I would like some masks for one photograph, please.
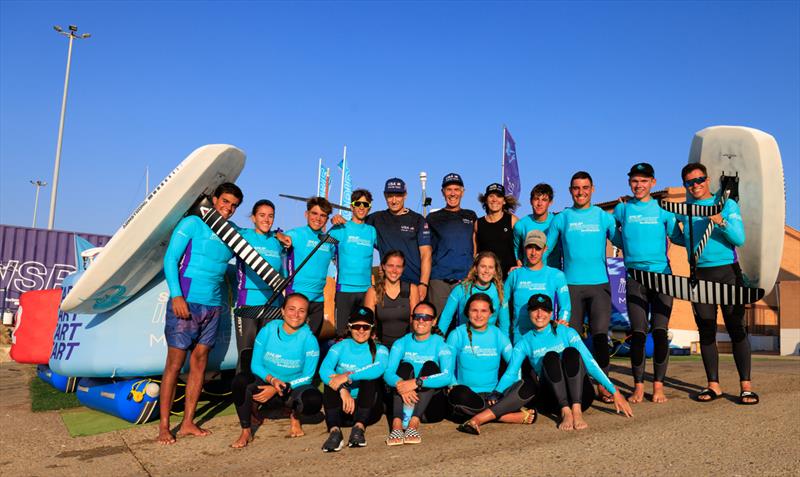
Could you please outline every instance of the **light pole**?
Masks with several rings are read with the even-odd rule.
[[[422,194],[422,215],[427,216],[426,210],[427,208],[426,186],[427,180],[427,176],[426,172],[422,171],[419,175],[420,180],[421,184]]]
[[[54,28],[56,32],[69,38],[69,43],[66,70],[58,136],[52,185],[49,216],[48,223],[48,229],[52,230],[54,226],[59,171],[65,113],[67,99],[73,39],[86,39],[91,36],[89,33],[77,34],[78,28],[74,25],[68,25],[68,32],[64,31],[60,26],[56,25]]]
[[[31,180],[30,183],[36,187],[35,200],[33,215],[32,228],[36,227],[37,214],[38,208],[38,204],[40,188],[46,186],[48,183],[38,180],[35,181]]]

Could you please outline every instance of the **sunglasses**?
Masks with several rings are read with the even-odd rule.
[[[359,207],[368,209],[371,208],[371,203],[366,201],[356,201],[351,203],[352,206],[357,208]]]
[[[688,188],[698,184],[704,183],[707,179],[706,175],[692,179],[688,180],[685,180],[683,183],[684,187]]]
[[[417,313],[412,315],[412,319],[421,321],[425,322],[432,321],[435,319],[434,315],[422,313]]]
[[[348,326],[351,330],[360,331],[368,331],[372,329],[373,325],[367,324],[349,324]]]

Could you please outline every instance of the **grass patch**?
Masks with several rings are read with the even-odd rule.
[[[38,412],[65,409],[82,406],[74,393],[64,393],[57,390],[34,375],[29,382],[29,386],[31,402],[31,408],[33,412]]]

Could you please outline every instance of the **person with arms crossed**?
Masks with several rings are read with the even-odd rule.
[[[519,204],[513,195],[506,195],[504,185],[497,183],[491,183],[486,189],[484,194],[480,194],[478,198],[487,215],[478,219],[475,223],[473,236],[474,246],[476,253],[487,251],[492,252],[499,258],[503,281],[507,278],[509,272],[513,267],[517,266],[516,253],[514,246],[514,227],[518,219],[513,213]]]

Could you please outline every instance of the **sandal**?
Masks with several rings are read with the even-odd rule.
[[[603,403],[607,404],[611,404],[615,403],[613,395],[600,393],[600,399]]]
[[[709,388],[705,388],[696,395],[695,400],[699,402],[710,402],[715,400],[722,396],[718,394],[713,390]],[[700,399],[706,396],[708,396],[708,399]]]
[[[389,446],[394,446],[403,445],[405,441],[404,438],[404,433],[402,429],[396,429],[392,430],[386,440],[386,444]]]
[[[409,428],[405,430],[404,439],[404,444],[420,444],[422,441],[422,437],[418,430],[414,428]]]
[[[535,423],[538,418],[538,414],[536,410],[532,408],[528,408],[522,407],[519,411],[523,413],[523,419],[522,424],[531,424]]]
[[[471,420],[468,420],[458,426],[457,431],[468,434],[475,435],[480,435],[480,429],[475,426]]]
[[[760,403],[759,395],[752,391],[742,391],[739,397],[738,404],[743,405],[754,405]],[[752,401],[745,401],[745,399],[755,399]]]

